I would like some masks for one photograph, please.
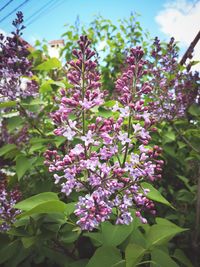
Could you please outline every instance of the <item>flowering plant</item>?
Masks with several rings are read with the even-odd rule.
[[[32,78],[33,74],[31,70],[32,63],[27,57],[29,53],[27,46],[21,38],[22,31],[25,27],[22,25],[23,21],[23,16],[22,12],[18,12],[17,17],[13,22],[13,26],[15,27],[15,31],[13,31],[11,36],[6,37],[2,34],[0,34],[0,80],[1,78],[0,87],[0,92],[1,102],[5,100],[15,100],[19,98],[25,98],[28,96],[32,96],[36,94],[38,87],[36,82]]]
[[[162,150],[157,145],[152,148],[148,146],[151,139],[150,132],[153,128],[153,120],[143,99],[152,89],[148,82],[144,82],[147,71],[147,61],[143,59],[144,53],[140,47],[131,50],[126,62],[127,66],[122,75],[116,80],[117,101],[103,102],[107,92],[100,91],[100,76],[97,70],[97,61],[92,59],[95,54],[90,48],[90,42],[86,36],[81,36],[78,42],[79,50],[73,50],[73,55],[77,58],[69,62],[69,68],[67,76],[72,85],[68,91],[61,89],[61,98],[59,109],[51,115],[56,126],[55,134],[66,138],[66,148],[65,153],[62,157],[56,150],[45,152],[46,162],[50,172],[56,172],[54,176],[56,184],[61,183],[61,190],[68,198],[73,191],[81,192],[74,214],[78,217],[77,224],[84,230],[92,230],[98,226],[100,222],[110,219],[114,212],[117,224],[128,224],[132,221],[131,208],[135,208],[135,213],[143,223],[147,222],[142,213],[147,210],[155,215],[155,208],[153,203],[147,196],[148,190],[142,186],[142,182],[147,181],[151,182],[161,177],[163,161],[158,158]],[[100,112],[102,108],[104,112],[108,112],[108,116]],[[94,110],[100,110],[95,115]]]
[[[149,265],[148,263],[162,266],[164,258],[167,267],[188,262],[187,266],[192,266],[183,251],[192,259],[187,249],[189,243],[190,231],[180,235],[169,245],[168,241],[178,234],[194,225],[194,206],[197,198],[194,249],[198,243],[199,204],[195,181],[199,159],[199,108],[196,104],[198,100],[198,76],[178,64],[177,50],[173,38],[168,45],[161,43],[156,38],[152,51],[148,51],[149,42],[144,42],[142,29],[132,16],[117,27],[107,20],[96,20],[88,30],[81,29],[86,36],[81,36],[78,42],[79,49],[73,50],[74,59],[64,66],[57,58],[49,58],[46,48],[38,44],[40,50],[28,51],[26,42],[21,39],[23,16],[19,11],[13,24],[16,29],[12,36],[1,39],[0,64],[0,91],[2,115],[0,162],[2,168],[0,175],[0,265],[12,267],[43,266],[65,266],[98,267]],[[67,56],[67,61],[71,56],[72,47],[77,47],[74,42],[78,37],[78,33],[71,28],[66,34],[69,41],[63,51]],[[101,56],[101,66],[97,64],[96,55],[90,47],[97,49]],[[98,49],[98,44],[105,40],[105,50]],[[128,48],[134,47],[139,43],[144,47]],[[157,201],[156,209],[153,201]],[[37,79],[37,84],[31,79]],[[166,165],[163,169],[163,159]],[[168,208],[174,206],[177,210]]]
[[[0,172],[1,177],[2,177],[0,181],[0,232],[5,232],[9,230],[14,222],[16,221],[16,217],[20,212],[21,211],[17,209],[16,210],[14,206],[21,198],[21,192],[16,188],[9,191],[7,187],[7,184],[5,179],[3,179],[3,175],[4,176],[2,172]]]
[[[149,62],[149,67],[151,70],[151,74],[150,83],[154,86],[154,90],[151,92],[150,97],[153,101],[150,101],[150,109],[152,114],[157,121],[163,121],[161,120],[171,121],[176,119],[185,117],[189,107],[194,103],[199,103],[199,82],[200,80],[198,71],[191,71],[191,63],[187,64],[186,67],[180,66],[178,60],[178,51],[175,41],[172,37],[168,44],[163,45],[157,37],[156,37],[153,44],[151,54],[151,62]]]

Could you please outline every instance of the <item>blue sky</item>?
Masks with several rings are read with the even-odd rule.
[[[0,31],[10,32],[12,28],[11,23],[15,15],[15,12],[4,20],[2,19],[19,6],[26,2],[19,10],[23,11],[27,27],[24,32],[24,39],[33,44],[36,39],[40,40],[45,39],[48,41],[60,38],[65,31],[64,24],[73,24],[79,14],[81,24],[82,23],[87,25],[93,20],[94,16],[99,14],[108,19],[112,20],[115,25],[119,19],[128,18],[132,12],[138,12],[141,16],[139,20],[143,29],[148,30],[152,37],[158,36],[162,40],[168,40],[172,35],[180,44],[182,54],[183,54],[200,29],[200,0],[0,0],[0,22]],[[200,41],[194,52],[194,60],[200,60]],[[1,9],[9,2],[11,3],[1,11]],[[200,63],[196,68],[200,71]]]
[[[164,37],[157,24],[155,18],[158,13],[163,7],[166,1],[164,0],[87,0],[53,0],[50,4],[50,0],[29,0],[20,10],[24,11],[25,20],[28,19],[27,23],[31,23],[24,32],[24,37],[30,41],[38,38],[40,39],[44,38],[50,40],[59,38],[65,29],[64,24],[68,23],[73,24],[78,14],[81,22],[87,24],[92,20],[95,14],[101,14],[103,17],[111,19],[113,23],[117,23],[117,20],[128,17],[133,10],[141,14],[140,21],[142,26],[146,29],[148,29],[153,36],[158,35],[162,38]],[[1,17],[5,16],[25,0],[13,0],[5,9],[0,12]],[[14,13],[0,24],[0,28],[7,32],[11,31],[11,22],[14,16]],[[38,10],[45,5],[46,4],[47,11],[39,17],[40,13],[31,18],[30,17]],[[0,0],[0,8],[4,6],[9,0]]]

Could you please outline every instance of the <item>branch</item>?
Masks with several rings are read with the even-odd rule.
[[[197,153],[200,153],[200,151],[194,147],[186,137],[181,134],[181,133],[176,126],[172,123],[171,124],[171,125],[173,128],[178,134],[187,145],[193,150]]]
[[[196,45],[200,39],[200,31],[199,31],[194,39],[191,43],[190,45],[183,56],[180,62],[180,65],[184,65],[187,59],[187,58],[191,58],[192,56],[193,51]]]

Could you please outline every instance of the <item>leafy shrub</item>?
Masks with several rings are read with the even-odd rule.
[[[0,155],[1,159],[0,236],[0,265],[5,266],[82,266],[92,267],[105,266],[193,266],[192,261],[198,266],[199,222],[199,192],[197,195],[197,186],[199,151],[199,76],[190,70],[191,64],[185,67],[178,65],[178,49],[173,39],[167,44],[162,43],[156,38],[150,46],[151,40],[145,41],[143,31],[134,17],[121,22],[119,28],[103,18],[97,19],[87,28],[81,28],[83,34],[78,41],[78,28],[72,25],[64,35],[68,37],[66,45],[62,52],[69,61],[65,66],[58,59],[49,57],[45,48],[31,51],[21,37],[23,14],[19,12],[13,24],[16,30],[7,38],[1,36],[0,66],[1,124],[1,142]],[[105,51],[97,51],[98,45],[103,40],[106,44]],[[93,49],[103,58],[98,66],[97,57]],[[194,208],[197,201],[196,214]]]

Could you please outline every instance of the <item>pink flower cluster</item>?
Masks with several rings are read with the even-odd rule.
[[[147,62],[143,60],[143,51],[139,47],[132,49],[130,55],[127,59],[127,68],[120,78],[116,81],[116,89],[119,94],[119,100],[111,108],[107,108],[112,115],[108,117],[101,116],[98,112],[98,107],[104,103],[104,92],[100,92],[100,76],[96,69],[98,63],[92,59],[94,52],[89,48],[90,42],[86,36],[81,36],[78,42],[80,49],[72,51],[76,58],[69,63],[68,78],[72,85],[69,91],[61,90],[61,102],[58,110],[51,116],[56,126],[55,134],[66,137],[66,150],[63,155],[56,150],[45,152],[46,159],[45,164],[49,166],[49,171],[54,173],[55,183],[61,185],[61,190],[67,197],[74,191],[79,192],[79,197],[74,214],[78,217],[77,224],[84,230],[93,230],[102,222],[109,219],[114,214],[117,224],[129,224],[133,219],[131,211],[134,207],[135,214],[145,224],[144,212],[148,210],[154,215],[155,209],[153,202],[147,198],[148,191],[142,187],[141,182],[145,180],[151,182],[161,177],[163,161],[159,159],[162,150],[157,146],[150,148],[149,143],[151,139],[150,132],[154,123],[144,103],[143,96],[149,93],[151,88],[147,82],[141,83],[141,79],[146,73],[145,67]]]

